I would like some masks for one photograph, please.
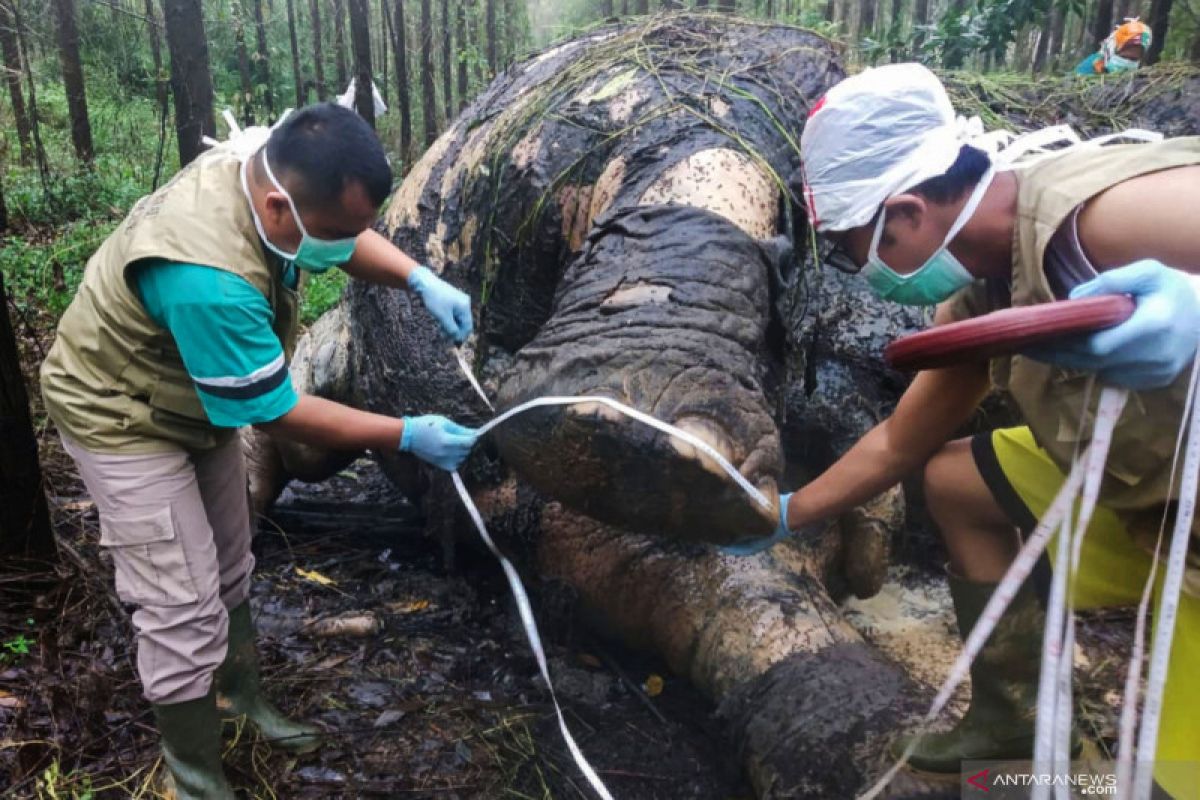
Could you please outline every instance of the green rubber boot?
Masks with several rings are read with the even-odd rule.
[[[949,731],[921,735],[908,763],[915,769],[936,773],[959,773],[962,760],[1010,760],[1029,759],[1033,755],[1039,674],[1045,618],[1044,610],[1028,580],[1020,589],[971,667],[972,694],[968,710],[956,726]],[[998,584],[970,582],[950,574],[949,584],[960,632],[964,640],[974,626]],[[898,758],[914,738],[910,735],[898,739],[892,747],[893,755]],[[1073,731],[1073,755],[1078,755],[1080,744]]]
[[[225,659],[214,675],[221,710],[244,716],[258,728],[260,733],[270,744],[298,754],[313,751],[321,744],[320,729],[290,720],[261,694],[255,636],[249,601],[229,611],[228,651]]]
[[[206,696],[186,702],[152,706],[160,733],[162,751],[174,785],[165,793],[179,800],[235,800],[235,796],[227,782],[221,762],[221,723],[217,710],[214,691],[210,690]]]

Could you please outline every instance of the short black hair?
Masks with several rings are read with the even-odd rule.
[[[956,159],[946,173],[926,180],[907,191],[920,195],[930,202],[941,205],[947,204],[958,200],[977,184],[987,170],[991,163],[990,157],[984,151],[969,145],[962,145]]]
[[[381,206],[391,192],[392,171],[376,133],[355,111],[330,103],[321,103],[308,106],[292,113],[273,131],[266,145],[266,154],[274,174],[282,181],[285,174],[290,177],[295,201],[302,209],[323,208],[339,202],[346,187],[353,183],[361,184],[376,207]]]

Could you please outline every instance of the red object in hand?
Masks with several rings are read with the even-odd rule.
[[[1032,345],[1040,345],[1061,337],[1092,332],[1121,323],[1131,316],[1137,304],[1128,295],[1107,295],[1076,300],[1068,300],[1002,310],[964,321],[938,326],[897,339],[885,348],[884,356],[889,365],[900,370],[915,371],[986,360],[996,356],[1016,353]]]

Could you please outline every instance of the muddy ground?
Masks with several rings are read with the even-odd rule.
[[[326,748],[296,759],[273,753],[248,731],[228,731],[226,761],[231,780],[251,798],[347,797],[560,798],[589,797],[560,740],[553,714],[499,569],[481,552],[460,552],[453,575],[444,570],[441,545],[421,538],[418,513],[363,459],[323,486],[293,484],[255,540],[256,568],[252,592],[269,691],[289,713],[318,721],[332,735]],[[155,797],[154,780],[161,769],[152,719],[134,674],[131,626],[111,590],[111,565],[96,545],[96,510],[73,480],[58,481],[58,525],[63,558],[47,585],[30,594],[11,577],[3,581],[0,642],[28,641],[28,654],[6,649],[0,669],[0,786],[16,797]],[[579,743],[617,797],[629,800],[676,798],[727,800],[752,797],[709,702],[660,665],[593,636],[574,623],[569,589],[545,584],[534,587],[534,602],[550,651],[552,673]],[[898,567],[880,597],[848,604],[852,621],[891,656],[913,665],[930,692],[956,651],[945,586],[928,569]],[[1111,745],[1128,613],[1087,617],[1079,659],[1084,732]],[[59,478],[71,475],[69,464],[51,454],[50,467]]]
[[[289,713],[319,722],[331,735],[320,752],[296,758],[274,753],[247,730],[227,730],[226,770],[245,798],[589,798],[569,757],[499,567],[481,548],[460,548],[449,571],[441,544],[423,537],[420,514],[364,459],[322,485],[292,484],[256,537],[252,595],[269,694]],[[110,561],[98,546],[97,515],[51,427],[41,431],[43,466],[52,500],[61,560],[32,574],[0,570],[0,793],[6,798],[154,798],[162,769],[152,717],[136,679],[130,618],[113,593]],[[620,800],[734,800],[752,797],[735,748],[725,739],[711,703],[657,662],[595,637],[575,622],[572,592],[559,584],[533,583],[530,588],[560,697],[576,740]],[[917,516],[896,541],[902,560],[877,598],[847,603],[848,616],[864,635],[912,672],[929,700],[958,647],[937,547],[929,527]],[[1084,615],[1076,669],[1081,731],[1104,751],[1111,749],[1132,619],[1125,610]],[[31,378],[53,325],[25,319],[19,323]],[[959,797],[958,786],[901,780],[892,797]]]

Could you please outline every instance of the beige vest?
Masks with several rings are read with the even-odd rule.
[[[1200,164],[1200,137],[1185,137],[1149,144],[1117,145],[1067,154],[1018,172],[1019,193],[1013,251],[1012,306],[1025,306],[1054,301],[1043,270],[1043,257],[1050,239],[1076,207],[1118,183],[1163,169]],[[1174,497],[1169,476],[1188,380],[1186,371],[1169,388],[1132,394],[1114,434],[1101,495],[1104,505],[1122,514],[1140,540],[1147,528],[1156,533],[1163,504]],[[1088,412],[1084,415],[1089,373],[1065,370],[1018,355],[993,359],[991,366],[993,384],[1010,392],[1036,439],[1065,473],[1080,442],[1090,436],[1098,391],[1093,391]],[[974,297],[958,298],[959,308],[980,312],[978,288]]]
[[[61,320],[53,346],[41,369],[41,385],[47,411],[61,432],[91,451],[145,453],[180,447],[206,450],[228,439],[235,431],[211,426],[170,333],[148,316],[131,284],[129,267],[149,259],[163,259],[220,268],[244,278],[267,297],[274,314],[273,328],[290,359],[298,321],[298,293],[284,286],[276,259],[264,253],[239,179],[240,162],[220,147],[197,158],[157,192],[141,199],[88,262],[80,288]]]

